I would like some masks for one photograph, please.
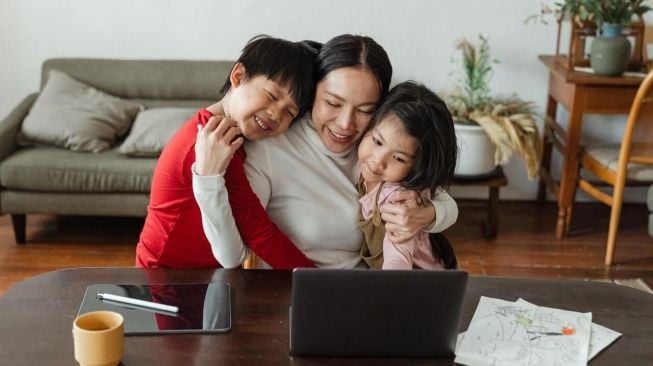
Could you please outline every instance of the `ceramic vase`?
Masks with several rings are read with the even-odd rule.
[[[494,157],[496,148],[485,132],[482,127],[474,123],[462,123],[456,122],[454,125],[459,149],[457,165],[454,174],[458,177],[479,177],[493,172],[496,167]]]
[[[590,63],[592,68],[597,75],[606,76],[621,76],[627,68],[631,50],[631,45],[627,38],[622,34],[622,26],[613,24],[603,24],[600,36],[596,37],[591,44]]]

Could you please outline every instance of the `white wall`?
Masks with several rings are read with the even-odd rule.
[[[464,36],[475,37],[480,32],[489,36],[493,57],[499,59],[491,86],[494,92],[504,94],[516,93],[525,99],[537,102],[541,112],[546,96],[547,70],[537,59],[537,54],[550,54],[555,51],[556,29],[554,24],[522,24],[526,16],[539,12],[541,0],[268,0],[187,0],[183,1],[161,0],[0,0],[0,116],[4,116],[28,93],[38,90],[40,66],[45,59],[53,57],[91,57],[145,59],[234,59],[250,37],[262,33],[293,40],[311,39],[323,42],[340,33],[353,33],[371,36],[386,48],[395,69],[393,83],[409,79],[419,80],[437,91],[451,90],[452,85],[450,73],[455,67],[450,60],[455,55],[454,42]],[[514,157],[505,168],[511,184],[500,194],[506,199],[534,199],[537,183],[528,181],[521,160]],[[486,193],[469,190],[453,191],[457,197],[484,197]]]

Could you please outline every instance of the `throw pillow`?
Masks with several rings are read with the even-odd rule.
[[[115,141],[119,137],[127,132],[134,118],[142,106],[137,103],[110,95],[81,82],[58,70],[51,70],[46,84],[23,122],[18,138],[18,143],[22,145],[52,145],[66,148],[74,151],[91,152],[100,152],[109,148]]]
[[[164,147],[170,139],[181,126],[197,112],[197,109],[187,108],[155,108],[147,110],[141,111],[137,116],[130,133],[118,150],[122,153],[130,156],[145,157],[155,157],[159,155]]]

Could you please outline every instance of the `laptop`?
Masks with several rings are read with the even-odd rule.
[[[290,354],[294,356],[372,356],[395,357],[453,357],[462,304],[467,282],[467,273],[462,271],[392,270],[351,269],[345,270],[310,269],[295,269],[293,273],[290,315]]]

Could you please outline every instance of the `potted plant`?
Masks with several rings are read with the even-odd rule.
[[[597,34],[591,45],[590,54],[590,64],[596,74],[607,76],[620,76],[627,68],[631,53],[631,44],[622,32],[624,28],[632,23],[633,17],[638,16],[641,20],[642,15],[652,9],[647,5],[649,0],[562,0],[556,4],[556,9],[554,10],[547,6],[542,6],[541,16],[554,12],[560,22],[566,17],[571,19],[582,28],[588,22],[593,22],[596,26]],[[532,16],[528,20],[536,17]]]
[[[592,21],[596,23],[597,27],[597,31],[601,32],[601,28],[606,24],[624,27],[631,23],[635,15],[640,17],[652,8],[647,5],[648,0],[563,0],[556,4],[559,19],[565,16],[569,16],[581,26],[587,21]]]
[[[460,155],[455,175],[460,176],[477,176],[486,174],[494,170],[496,166],[506,163],[514,152],[524,160],[529,179],[535,178],[538,174],[541,140],[535,120],[536,116],[534,103],[522,100],[515,95],[507,97],[492,96],[489,85],[493,71],[491,65],[497,61],[491,59],[488,40],[480,34],[478,48],[465,39],[459,41],[456,47],[461,53],[458,87],[458,91],[446,99],[455,122],[455,127],[460,147]]]
[[[623,34],[623,27],[631,24],[634,14],[640,17],[652,8],[644,4],[646,0],[565,0],[558,4],[560,13],[569,15],[576,21],[582,23],[589,20],[595,22],[597,27],[597,36],[591,44],[590,57],[590,63],[595,73],[599,75],[610,76],[620,76],[627,68],[631,53],[631,44]]]

